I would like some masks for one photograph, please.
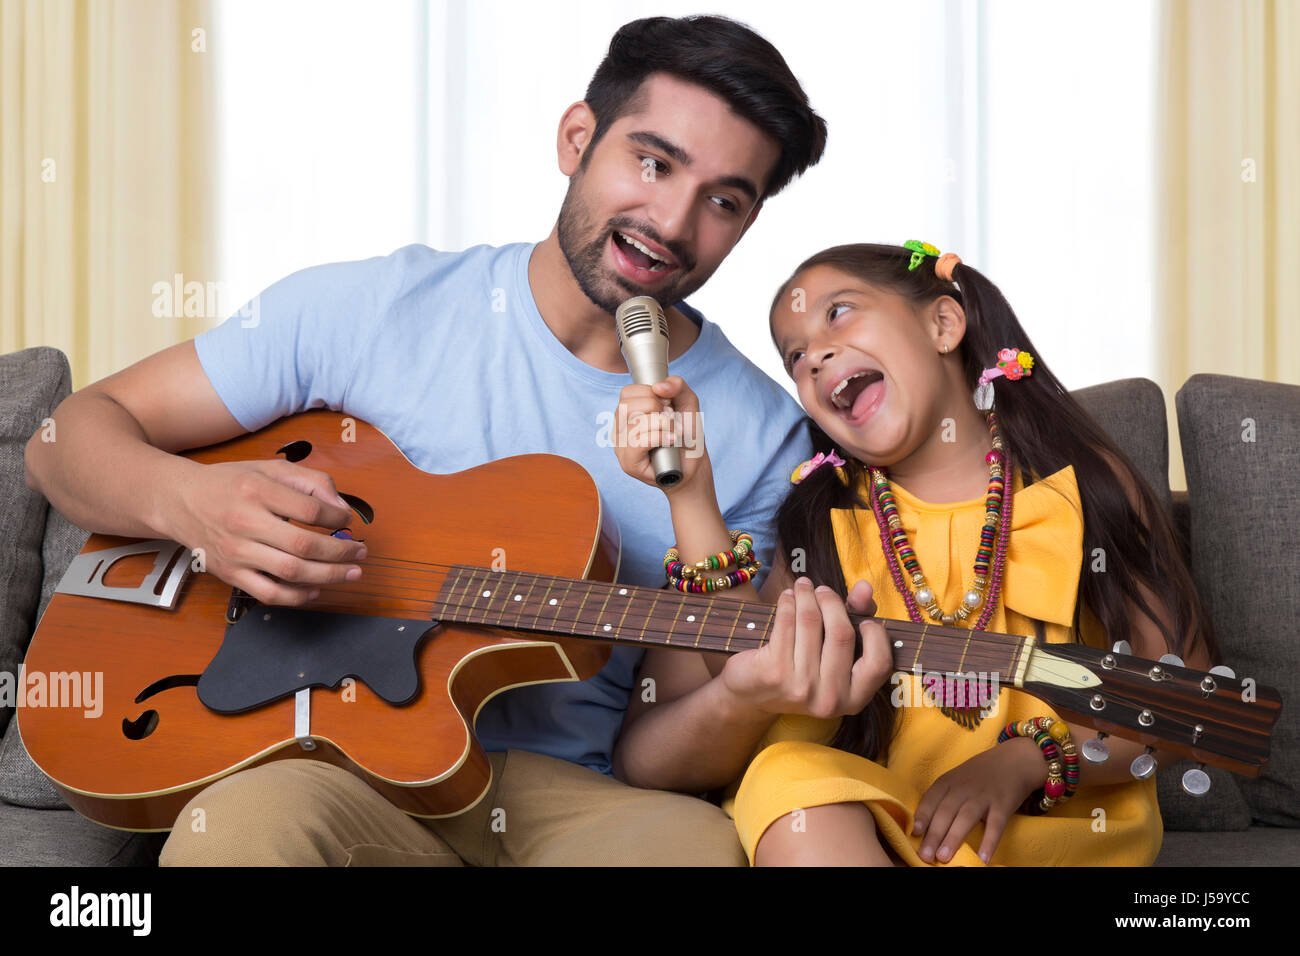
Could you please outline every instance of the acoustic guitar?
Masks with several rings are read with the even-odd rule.
[[[472,730],[478,712],[493,695],[519,685],[586,679],[601,670],[613,643],[735,653],[767,641],[776,609],[770,605],[617,583],[620,540],[592,479],[577,463],[555,455],[521,455],[444,476],[418,470],[377,428],[328,410],[313,410],[185,456],[203,463],[283,457],[329,473],[359,519],[349,530],[368,545],[361,580],[323,587],[318,598],[302,607],[265,606],[202,569],[202,555],[175,542],[92,535],[69,567],[41,619],[27,655],[19,695],[42,675],[44,701],[27,696],[18,710],[20,733],[32,758],[73,808],[100,824],[132,830],[167,830],[191,797],[219,778],[271,760],[299,757],[327,761],[351,771],[405,812],[428,817],[456,815],[478,802],[490,784],[490,765]],[[986,672],[1048,703],[1066,720],[1253,776],[1265,766],[1280,696],[1223,672],[1195,673],[1175,661],[1149,662],[1126,653],[955,628],[883,620],[900,672]],[[92,709],[73,692],[97,682],[103,687]]]

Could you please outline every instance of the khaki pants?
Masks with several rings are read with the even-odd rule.
[[[354,774],[323,762],[306,759],[280,760],[225,777],[199,793],[182,811],[161,853],[160,865],[405,865],[409,866],[644,865],[746,865],[746,860],[732,820],[717,807],[701,799],[680,794],[635,788],[571,762],[523,751],[489,754],[494,779],[486,795],[474,808],[456,817],[426,820],[399,811]],[[201,832],[194,832],[191,821],[202,818]]]

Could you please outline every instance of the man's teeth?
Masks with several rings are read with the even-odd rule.
[[[841,409],[848,409],[852,407],[850,403],[841,400],[842,393],[851,382],[865,375],[875,375],[879,374],[871,370],[863,370],[848,377],[843,380],[832,390],[831,397],[832,404]]]
[[[631,237],[621,232],[616,233],[625,241],[645,254],[656,261],[657,265],[651,267],[652,270],[657,270],[661,268],[667,268],[670,264],[662,257],[658,255],[648,248],[642,243]]]

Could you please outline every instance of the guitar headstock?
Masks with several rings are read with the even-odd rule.
[[[1064,719],[1213,766],[1256,777],[1269,760],[1270,735],[1281,710],[1281,696],[1275,689],[1256,685],[1251,678],[1237,678],[1226,667],[1207,672],[1190,669],[1171,656],[1158,662],[1132,656],[1123,642],[1110,652],[1076,644],[1045,644],[1035,646],[1022,690],[1050,704]],[[1034,667],[1033,662],[1066,661],[1086,669],[1085,676],[1054,678],[1051,667]],[[1067,668],[1072,676],[1078,668]]]

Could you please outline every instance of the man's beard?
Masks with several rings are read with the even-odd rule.
[[[592,303],[612,316],[623,302],[632,297],[651,293],[617,272],[609,270],[604,264],[604,251],[610,240],[610,233],[595,227],[579,187],[582,177],[580,173],[571,179],[559,216],[557,227],[559,245],[580,288]],[[682,267],[677,278],[653,290],[654,295],[665,307],[678,302],[698,289],[703,283],[686,284],[682,281],[690,270]],[[625,228],[645,231],[628,222]]]

